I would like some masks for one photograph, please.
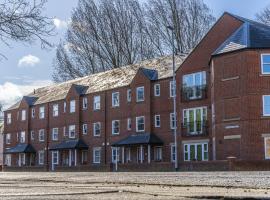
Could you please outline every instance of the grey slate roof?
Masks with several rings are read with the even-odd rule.
[[[270,26],[254,21],[241,17],[228,13],[230,15],[234,17],[243,22],[243,23],[226,41],[220,46],[219,46],[213,54],[214,55],[230,52],[241,49],[250,48],[270,48]]]
[[[118,146],[135,145],[148,144],[159,145],[163,145],[163,141],[158,137],[154,134],[146,133],[142,134],[137,134],[131,135],[119,141],[112,144],[112,146]]]
[[[49,150],[59,150],[76,149],[88,149],[88,145],[86,144],[85,143],[83,140],[79,139],[73,139],[69,140],[66,140],[49,148]]]
[[[143,61],[139,63],[122,67],[107,71],[90,75],[65,82],[56,84],[34,90],[36,91],[26,96],[38,98],[32,105],[36,105],[59,100],[65,99],[68,92],[72,85],[78,85],[78,91],[86,94],[108,90],[120,87],[127,86],[131,83],[138,70],[142,69],[144,74],[151,80],[167,78],[172,76],[172,60],[171,56],[166,56],[158,58]],[[176,66],[179,67],[186,57],[186,55],[180,55],[176,57]],[[20,102],[19,102],[7,109],[9,110],[15,109],[19,107]]]
[[[6,154],[21,153],[34,153],[36,152],[32,145],[30,144],[17,144],[16,146],[6,150],[5,151]]]

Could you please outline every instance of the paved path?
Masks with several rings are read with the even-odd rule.
[[[0,174],[0,199],[70,199],[74,200],[85,199],[93,199],[97,200],[102,199],[122,200],[153,199],[221,199],[225,198],[232,199],[236,198],[240,199],[245,197],[261,199],[270,199],[270,172],[198,172],[158,173],[74,173],[10,173],[4,172]]]

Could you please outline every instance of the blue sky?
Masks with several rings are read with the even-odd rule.
[[[11,43],[11,48],[0,43],[0,53],[5,54],[9,59],[0,61],[0,102],[4,102],[5,106],[6,107],[13,103],[19,97],[30,92],[35,88],[50,84],[51,84],[51,77],[53,70],[52,63],[55,53],[55,49],[45,50],[40,49],[40,44],[29,45],[16,43]],[[261,0],[257,1],[251,0],[204,0],[204,1],[212,11],[213,15],[218,18],[224,11],[227,11],[247,18],[254,19],[255,13],[259,12],[265,7],[270,4],[270,0]],[[50,41],[56,44],[64,37],[67,24],[71,16],[72,9],[76,7],[78,0],[48,0],[44,12],[47,16],[55,18],[54,19],[57,35],[48,39]]]

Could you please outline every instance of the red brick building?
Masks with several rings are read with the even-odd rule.
[[[111,163],[119,163],[122,167],[126,166],[135,167],[151,165],[165,167],[171,166],[175,159],[174,137],[173,132],[175,126],[173,112],[173,98],[174,92],[172,78],[172,57],[162,57],[133,65],[96,74],[66,82],[38,89],[26,96],[18,103],[5,111],[4,141],[5,163],[6,168],[61,170],[67,169],[94,170],[107,170]],[[178,139],[178,145],[177,152],[180,168],[187,163],[225,160],[232,156],[240,160],[264,161],[270,158],[270,132],[269,128],[270,104],[270,27],[225,12],[189,55],[176,56],[176,88],[177,118],[176,123]]]

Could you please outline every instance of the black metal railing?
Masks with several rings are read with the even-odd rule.
[[[186,137],[191,136],[204,136],[208,135],[208,122],[206,121],[196,121],[192,122],[182,123],[181,128],[181,132],[182,136]]]
[[[207,86],[205,85],[199,85],[201,86],[185,87],[187,86],[182,87],[181,95],[183,103],[184,102],[194,100],[204,99],[207,98]]]

